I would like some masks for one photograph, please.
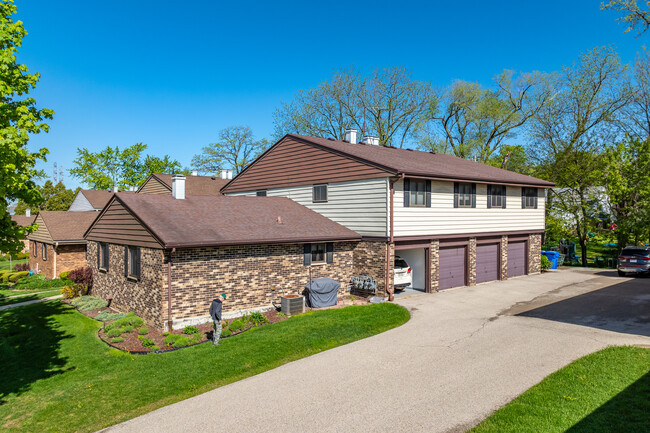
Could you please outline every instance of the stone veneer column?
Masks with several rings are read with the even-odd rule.
[[[528,274],[535,274],[541,272],[541,234],[530,234],[528,242]]]
[[[472,286],[476,284],[476,238],[469,238],[469,252],[468,250],[469,258],[468,281],[468,286]]]
[[[394,243],[389,243],[388,246],[388,286],[394,295],[394,269],[395,251],[395,247]]]
[[[500,273],[500,280],[507,280],[508,258],[508,236],[504,234],[501,238],[500,251],[501,260]]]
[[[430,244],[430,274],[431,288],[431,292],[435,292],[438,291],[439,283],[439,240],[433,240]]]

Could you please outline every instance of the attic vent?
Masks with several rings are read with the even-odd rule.
[[[279,224],[283,224],[282,219],[281,221],[281,216],[278,216],[277,219],[277,223]]]

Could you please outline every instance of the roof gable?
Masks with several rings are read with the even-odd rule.
[[[222,192],[232,192],[321,183],[337,182],[390,176],[396,174],[394,170],[373,162],[364,160],[354,156],[305,140],[297,136],[287,135],[270,148],[223,188]]]
[[[37,230],[28,235],[28,239],[48,243],[85,243],[84,237],[84,233],[98,215],[96,211],[82,212],[54,211],[40,211],[36,218],[36,222],[39,226]]]
[[[221,195],[220,189],[229,181],[213,176],[186,176],[185,181],[186,195]],[[148,194],[171,194],[172,190],[172,174],[163,174],[155,173],[150,175],[148,179],[144,182],[137,192]]]

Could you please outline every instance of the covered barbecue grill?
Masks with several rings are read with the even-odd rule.
[[[330,278],[316,278],[318,279],[313,279],[304,286],[308,293],[309,306],[313,308],[319,308],[337,305],[337,294],[341,284]]]

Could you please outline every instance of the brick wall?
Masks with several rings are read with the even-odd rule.
[[[386,274],[386,242],[378,241],[362,241],[357,243],[354,252],[354,259],[353,274],[367,276],[374,278],[377,282],[377,296],[385,296]],[[391,260],[391,268],[389,269],[391,277],[390,284],[392,288],[392,267],[394,267],[394,260]],[[394,245],[392,249],[394,255]]]
[[[430,261],[431,259],[430,267],[431,277],[430,275],[431,285],[431,292],[438,291],[439,285],[439,250],[440,252],[439,244],[439,240],[432,240],[430,246]]]
[[[528,242],[528,274],[533,274],[541,272],[541,234],[530,234]]]
[[[508,256],[507,252],[508,244],[508,236],[505,235],[501,237],[500,250],[500,280],[507,280],[507,274]]]
[[[57,278],[60,273],[76,269],[87,266],[86,255],[86,245],[60,245],[56,250],[57,254],[56,261],[56,266]]]
[[[163,311],[162,304],[166,302],[166,267],[163,263],[163,251],[158,249],[141,248],[141,278],[138,282],[127,278],[124,273],[124,245],[109,244],[109,268],[107,272],[97,269],[97,242],[89,242],[87,264],[92,268],[94,281],[91,294],[106,299],[112,298],[110,306],[124,312],[132,311],[152,325],[160,329],[163,329]]]
[[[476,238],[469,238],[468,247],[468,276],[467,281],[468,279],[468,285],[471,286],[476,285],[477,254],[477,250],[476,246],[477,246]]]
[[[174,321],[207,315],[211,301],[222,293],[228,295],[223,307],[224,313],[270,306],[274,300],[279,303],[282,294],[302,294],[305,285],[313,278],[329,277],[340,283],[342,293],[353,272],[354,243],[334,243],[333,263],[303,266],[303,244],[233,246],[210,248],[179,249],[172,256],[172,316]],[[166,303],[163,307],[166,313]]]
[[[34,256],[34,251],[30,252],[29,261],[29,265],[31,270],[37,271],[49,279],[55,278],[54,271],[54,253],[55,253],[53,245],[45,244],[37,241],[36,256]],[[43,260],[43,248],[46,248],[47,252],[46,260]]]

